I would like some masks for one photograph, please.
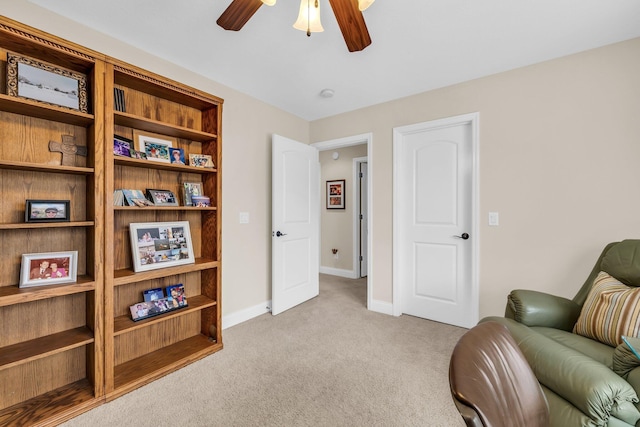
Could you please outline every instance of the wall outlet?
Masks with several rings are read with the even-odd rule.
[[[489,226],[498,226],[499,224],[499,213],[497,212],[489,212],[488,217],[488,222]]]

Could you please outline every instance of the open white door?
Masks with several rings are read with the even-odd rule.
[[[274,134],[272,140],[272,314],[276,315],[318,295],[319,291],[319,220],[320,182],[318,150],[314,147]]]

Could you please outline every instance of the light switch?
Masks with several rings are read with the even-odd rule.
[[[498,226],[499,224],[499,213],[497,212],[489,212],[488,218],[489,226]]]
[[[249,213],[247,212],[240,212],[239,215],[239,223],[242,224],[248,224],[249,222]]]

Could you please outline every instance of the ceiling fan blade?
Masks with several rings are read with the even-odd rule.
[[[263,4],[261,0],[233,0],[232,2],[216,21],[218,25],[227,30],[237,31],[241,29],[260,7]]]
[[[343,35],[345,41],[350,52],[361,51],[371,44],[371,39],[362,13],[358,7],[358,0],[329,0],[335,16]]]

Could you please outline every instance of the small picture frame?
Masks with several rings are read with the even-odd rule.
[[[134,271],[139,272],[195,263],[195,259],[188,221],[170,222],[130,223],[130,237]]]
[[[194,207],[210,207],[211,205],[210,198],[207,196],[192,196],[192,202]]]
[[[171,308],[175,309],[187,306],[188,305],[187,300],[185,293],[184,284],[177,284],[175,285],[167,286],[166,289],[167,300],[169,301]]]
[[[173,192],[167,190],[151,189],[147,189],[146,191],[148,199],[152,201],[155,206],[179,206],[177,199]]]
[[[146,153],[131,148],[129,151],[129,157],[137,159],[146,160],[147,160],[147,158]]]
[[[67,252],[56,252],[40,253],[22,254],[20,282],[19,288],[41,286],[76,282],[77,278],[77,267],[78,251],[69,251]]]
[[[146,155],[147,160],[166,163],[171,163],[170,154],[170,148],[177,143],[177,139],[161,135],[153,134],[134,130],[133,133],[134,139],[137,143],[138,150]]]
[[[212,159],[212,155],[198,154],[189,154],[189,163],[191,166],[205,168],[215,168],[215,165]]]
[[[63,68],[58,66],[11,52],[7,52],[7,95],[16,97],[30,99],[47,104],[79,111],[84,113],[88,113],[87,86],[87,76],[81,73]]]
[[[172,164],[183,165],[187,164],[186,163],[185,161],[184,150],[180,148],[170,148],[170,160]]]
[[[330,180],[326,181],[326,209],[345,209],[345,180],[343,179],[341,180]]]
[[[114,135],[114,146],[113,151],[114,155],[127,157],[131,157],[130,153],[133,141],[129,139],[120,136]]]
[[[184,206],[194,206],[192,199],[193,196],[203,196],[203,182],[185,182],[182,184],[183,202]]]
[[[25,222],[29,223],[34,222],[46,223],[51,222],[70,222],[70,200],[31,200],[26,200],[25,215]]]
[[[147,302],[161,299],[165,298],[164,292],[162,288],[153,288],[155,289],[151,289],[145,290],[143,292],[143,297],[145,302]]]

